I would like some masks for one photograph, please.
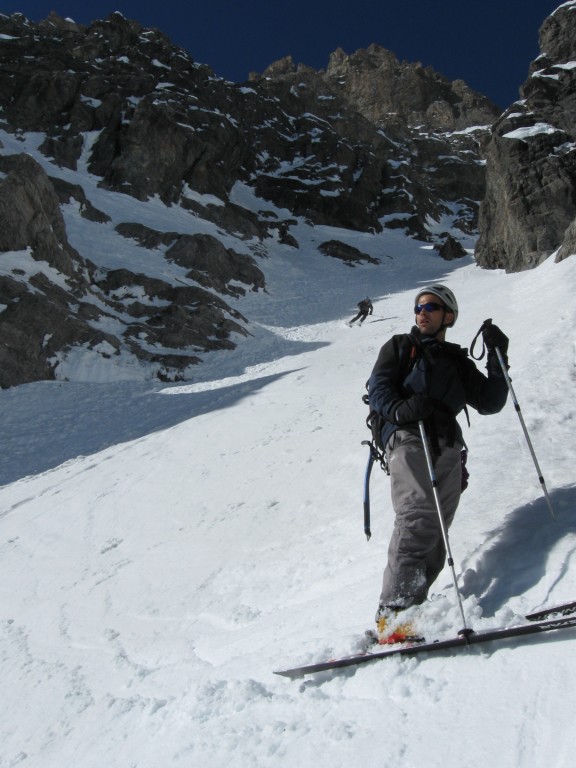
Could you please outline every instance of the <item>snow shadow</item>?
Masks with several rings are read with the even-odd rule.
[[[0,454],[0,485],[8,484],[26,476],[38,474],[54,468],[71,459],[96,453],[116,444],[137,439],[154,432],[166,429],[203,414],[230,407],[293,371],[289,370],[199,392],[189,392],[172,396],[161,396],[161,392],[169,387],[154,386],[149,383],[121,382],[97,385],[93,384],[42,382],[17,387],[0,393],[0,417],[3,445]]]
[[[576,487],[569,487],[549,493],[556,518],[552,518],[544,497],[517,509],[507,517],[502,528],[491,532],[488,537],[486,549],[475,568],[466,570],[463,577],[462,597],[476,596],[485,616],[492,616],[512,598],[523,594],[535,586],[546,576],[548,559],[553,549],[565,538],[576,534]],[[570,557],[576,549],[576,540],[567,548],[562,561],[562,566],[550,587],[560,581],[567,571]]]

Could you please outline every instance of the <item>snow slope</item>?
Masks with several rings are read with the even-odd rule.
[[[265,264],[269,292],[244,298],[240,311],[255,321],[252,336],[231,353],[208,356],[193,383],[172,387],[118,378],[107,383],[43,382],[0,392],[0,413],[4,450],[0,458],[0,620],[1,632],[0,766],[32,768],[225,768],[303,767],[504,768],[568,768],[574,761],[573,713],[576,707],[576,635],[573,630],[420,658],[393,659],[291,682],[272,671],[354,651],[374,615],[392,520],[386,477],[375,469],[372,480],[373,536],[367,543],[362,526],[362,484],[366,459],[363,390],[380,345],[393,333],[411,328],[414,291],[430,279],[444,280],[457,294],[462,313],[449,338],[467,347],[484,319],[491,316],[510,337],[511,378],[556,512],[551,518],[512,403],[496,416],[481,417],[471,410],[471,429],[464,425],[472,477],[449,536],[468,624],[477,630],[515,621],[526,611],[576,597],[575,378],[576,258],[515,275],[478,270],[471,258],[448,264],[395,231],[379,237],[347,233],[349,242],[382,257],[382,265],[353,268],[320,256],[314,246],[328,234],[299,225],[300,252],[277,245]],[[444,570],[422,612],[421,625],[428,637],[447,637],[462,628],[449,569]],[[375,301],[374,316],[359,329],[344,325],[366,293]]]

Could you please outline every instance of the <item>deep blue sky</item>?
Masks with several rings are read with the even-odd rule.
[[[330,53],[340,46],[349,54],[374,42],[394,52],[399,59],[431,66],[450,80],[462,79],[504,109],[518,98],[518,89],[527,77],[529,65],[539,54],[538,31],[544,19],[561,4],[559,0],[277,0],[85,0],[23,0],[1,3],[0,12],[7,14],[19,11],[33,21],[42,20],[53,10],[82,24],[106,17],[115,10],[147,27],[156,27],[170,37],[173,42],[186,49],[195,61],[209,65],[217,75],[236,82],[247,81],[249,71],[262,71],[274,61],[291,53],[295,61],[321,70],[326,67]]]

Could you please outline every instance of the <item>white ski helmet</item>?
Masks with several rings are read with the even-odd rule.
[[[429,294],[437,296],[450,311],[454,314],[454,321],[447,326],[452,327],[456,322],[458,315],[458,305],[453,292],[446,286],[439,284],[434,284],[423,287],[418,293],[416,297],[416,304],[418,304],[419,300],[422,295]]]

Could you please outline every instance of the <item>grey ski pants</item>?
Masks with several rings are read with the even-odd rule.
[[[423,602],[426,598],[430,587],[444,567],[446,552],[426,458],[420,435],[399,429],[390,439],[386,449],[390,472],[392,505],[395,513],[395,523],[388,551],[388,560],[384,573],[380,605],[404,608]],[[432,456],[437,483],[437,491],[447,529],[451,525],[458,505],[461,493],[461,445],[447,446],[446,441],[440,438],[441,456]]]

